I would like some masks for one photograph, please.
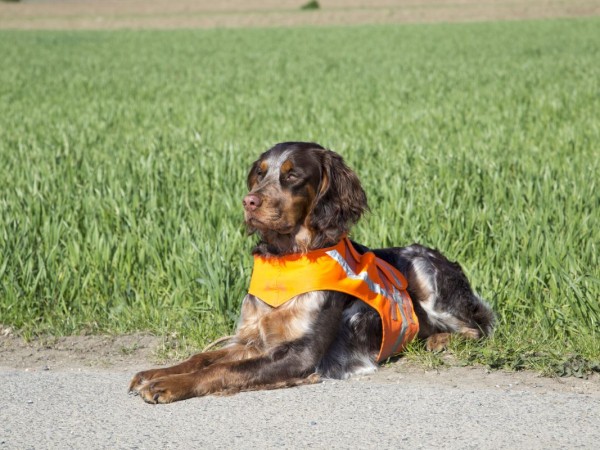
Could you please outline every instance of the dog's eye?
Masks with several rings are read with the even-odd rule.
[[[286,176],[286,180],[291,181],[295,181],[299,179],[299,175],[297,173],[293,172],[288,172]]]
[[[258,168],[256,170],[256,174],[258,178],[262,178],[263,177],[263,173],[262,169]]]

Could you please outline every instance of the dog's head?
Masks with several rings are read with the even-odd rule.
[[[314,143],[288,142],[278,144],[263,154],[252,164],[247,181],[249,192],[243,199],[245,221],[249,231],[258,233],[262,241],[257,248],[258,252],[279,255],[306,251],[336,244],[340,239],[368,208],[366,196],[357,177],[346,165],[339,155]]]

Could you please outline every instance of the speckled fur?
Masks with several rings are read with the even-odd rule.
[[[130,384],[130,391],[138,394],[148,403],[165,403],[208,394],[229,394],[244,390],[270,389],[317,382],[322,377],[343,379],[356,374],[368,373],[377,369],[376,359],[381,345],[382,327],[378,313],[359,299],[339,292],[319,291],[301,294],[278,308],[272,308],[258,298],[248,294],[244,299],[236,334],[229,345],[220,350],[198,354],[173,367],[149,370],[136,374]],[[335,245],[368,208],[366,196],[355,173],[348,168],[340,156],[314,143],[289,142],[277,145],[261,155],[251,168],[247,180],[249,192],[244,201],[245,222],[250,233],[259,236],[254,253],[269,257],[309,251]],[[449,333],[458,333],[469,338],[479,338],[492,333],[494,321],[492,310],[473,292],[461,267],[433,249],[415,244],[408,247],[373,250],[377,256],[396,267],[408,280],[408,287],[420,325],[418,338],[425,339],[430,350],[440,350],[448,341]],[[369,251],[367,247],[354,243],[359,252]]]

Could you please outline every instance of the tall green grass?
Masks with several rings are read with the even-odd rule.
[[[252,239],[245,236],[240,203],[245,191],[245,172],[258,153],[284,140],[314,140],[342,154],[359,175],[368,194],[372,212],[353,230],[354,239],[371,246],[407,244],[416,241],[435,247],[462,264],[479,293],[491,303],[498,316],[497,333],[486,344],[458,344],[453,350],[467,360],[483,361],[495,367],[557,367],[557,372],[581,363],[587,370],[600,362],[600,185],[600,21],[596,19],[537,22],[248,30],[73,32],[0,32],[0,323],[13,325],[28,333],[126,332],[143,329],[161,333],[177,331],[201,343],[231,329],[250,274]]]

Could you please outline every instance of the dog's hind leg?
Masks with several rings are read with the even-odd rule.
[[[439,351],[446,347],[450,339],[450,333],[455,333],[471,339],[477,339],[492,334],[494,322],[494,315],[490,307],[479,297],[474,293],[465,274],[459,264],[450,261],[437,251],[416,244],[400,250],[401,255],[409,261],[406,271],[408,282],[408,288],[420,323],[419,338],[427,340],[427,349],[434,351]]]
[[[452,333],[446,332],[436,333],[431,335],[426,338],[426,347],[428,351],[439,352],[447,348],[449,344],[451,339]],[[469,328],[461,328],[455,333],[461,336],[468,339],[478,339],[482,337],[481,330],[477,329]]]

